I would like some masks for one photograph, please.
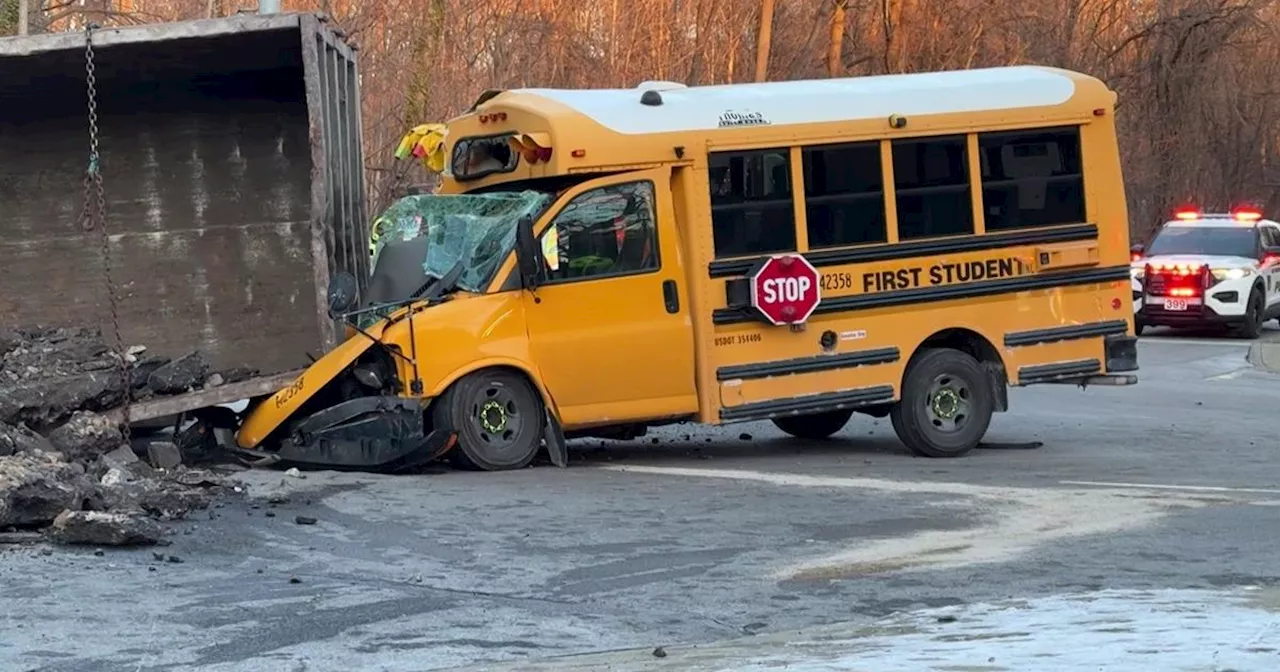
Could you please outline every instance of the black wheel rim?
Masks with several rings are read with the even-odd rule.
[[[935,377],[930,385],[924,401],[925,413],[930,426],[936,431],[949,434],[961,431],[968,425],[972,415],[973,391],[969,381],[953,374],[944,373]]]
[[[526,415],[520,406],[516,396],[510,388],[498,383],[489,383],[481,387],[471,406],[469,415],[475,429],[477,437],[489,452],[500,455],[517,445],[520,438]]]

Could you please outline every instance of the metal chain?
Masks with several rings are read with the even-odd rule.
[[[107,227],[105,198],[100,159],[96,80],[93,43],[93,32],[100,27],[96,24],[91,23],[86,26],[86,64],[87,102],[90,148],[88,165],[84,181],[84,213],[82,225],[87,232],[97,226],[99,233],[105,287],[110,309],[113,340],[116,347],[117,366],[123,395],[121,420],[124,443],[128,444],[131,438],[130,420],[129,416],[132,393],[131,374],[127,350],[120,331],[118,298],[112,271],[109,233]]]

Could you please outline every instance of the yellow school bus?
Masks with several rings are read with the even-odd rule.
[[[713,424],[768,420],[790,435],[816,440],[837,433],[855,412],[890,418],[900,439],[913,454],[958,457],[980,443],[993,413],[1008,410],[1007,387],[1044,383],[1133,384],[1137,363],[1129,288],[1129,230],[1114,119],[1115,94],[1095,78],[1064,70],[1030,66],[856,78],[696,87],[649,81],[634,89],[489,91],[447,127],[447,164],[440,193],[405,202],[412,224],[378,242],[395,247],[410,276],[382,297],[355,297],[353,279],[337,277],[330,298],[332,309],[350,322],[349,339],[317,361],[289,387],[253,405],[236,435],[239,449],[288,461],[380,466],[453,454],[463,463],[490,470],[523,467],[546,445],[553,462],[564,465],[566,436],[636,436],[649,426],[688,421]],[[393,265],[392,247],[381,250],[373,275]]]

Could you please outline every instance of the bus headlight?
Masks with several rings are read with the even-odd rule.
[[[1230,269],[1212,269],[1211,274],[1217,281],[1230,280],[1237,280],[1243,278],[1252,273],[1251,269],[1245,268],[1234,268]]]

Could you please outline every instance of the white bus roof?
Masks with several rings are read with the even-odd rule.
[[[662,105],[645,105],[639,101],[645,89],[519,89],[506,92],[540,97],[559,103],[615,132],[625,134],[684,132],[758,125],[772,126],[882,118],[892,115],[915,116],[1059,106],[1069,101],[1076,92],[1077,81],[1093,79],[1067,70],[1034,66],[1007,67],[910,74],[673,88],[668,82],[659,87]]]

